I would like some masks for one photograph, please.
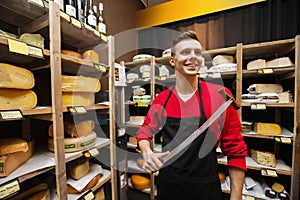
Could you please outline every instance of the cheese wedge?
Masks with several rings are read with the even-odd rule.
[[[150,186],[150,178],[143,175],[135,174],[134,173],[131,177],[131,180],[134,188],[139,190],[143,190],[149,188]]]
[[[61,54],[63,54],[71,56],[76,57],[81,59],[81,54],[77,52],[69,50],[61,50]]]
[[[19,67],[8,64],[2,63],[0,63],[0,88],[5,88],[24,89],[31,89],[34,85],[35,83],[34,76],[29,70]]]
[[[275,155],[274,153],[262,151],[252,149],[250,150],[252,159],[258,163],[259,164],[275,168],[276,166],[276,160]]]
[[[77,189],[71,186],[72,185],[67,184],[67,192],[70,194],[76,194],[82,192],[84,192],[94,187],[98,182],[101,176],[100,174],[99,174],[95,176],[85,187],[82,191],[75,190]]]
[[[0,139],[0,156],[2,155],[9,154],[17,152],[24,152],[28,151],[28,144],[25,140],[18,138],[2,138],[4,139]]]
[[[44,39],[42,35],[38,34],[25,33],[21,35],[19,39],[27,44],[38,47],[44,49]]]
[[[0,89],[0,110],[4,110],[23,109],[31,109],[36,106],[37,102],[37,97],[35,93],[33,91],[29,90],[6,89]]]
[[[266,65],[266,61],[263,59],[259,59],[252,61],[247,64],[247,70],[254,70],[263,69],[267,67]]]
[[[70,152],[74,152],[84,150],[95,145],[97,136],[95,132],[92,132],[91,134],[84,136],[76,138],[66,138],[64,139],[65,151],[66,153]],[[48,141],[48,148],[50,151],[54,151],[54,143],[53,138],[49,138]]]
[[[254,125],[254,132],[258,133],[258,134],[275,135],[280,135],[282,131],[280,126],[278,124],[272,123],[265,123],[255,122]]]
[[[253,84],[252,85],[251,84],[247,90],[250,91],[248,92],[254,94],[267,93],[279,93],[283,92],[283,88],[281,84]]]
[[[215,56],[212,60],[212,65],[226,64],[230,63],[234,63],[234,59],[235,60],[233,56],[229,55],[219,55]]]
[[[86,92],[72,92],[74,93],[68,92],[62,92],[62,105],[65,106],[89,106],[94,105],[95,100],[94,95],[94,93]]]
[[[67,164],[67,171],[70,176],[71,177],[76,180],[78,180],[80,179],[89,173],[89,160],[83,157],[78,159],[77,159]]]
[[[67,76],[63,75],[62,78],[62,92],[96,92],[100,91],[101,86],[99,80],[95,78],[86,77],[82,76]]]
[[[35,142],[31,141],[29,142],[28,143],[28,150],[25,152],[22,151],[4,155],[0,156],[0,177],[5,177],[9,175],[24,163],[32,156],[34,149],[34,143]]]
[[[92,120],[86,120],[88,121],[83,121],[75,124],[71,122],[64,122],[64,133],[72,137],[79,137],[90,134],[93,130],[94,128],[94,121]],[[50,125],[48,131],[48,135],[51,137],[53,137],[53,125]]]
[[[266,62],[266,66],[269,68],[275,68],[289,66],[293,65],[293,64],[290,58],[288,57],[280,57],[282,58],[277,58]]]
[[[82,53],[81,57],[82,55],[82,59],[86,60],[90,60],[90,61],[98,63],[99,61],[99,56],[97,52],[96,54],[96,52],[92,50],[88,50],[86,51],[83,53]]]

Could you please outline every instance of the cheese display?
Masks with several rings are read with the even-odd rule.
[[[28,70],[23,68],[4,63],[0,63],[0,88],[5,88],[24,89],[30,89],[34,86],[35,82],[33,74]]]
[[[62,91],[65,92],[96,92],[100,91],[101,86],[99,80],[95,78],[80,76],[68,76],[62,75],[61,77],[62,87]]]
[[[268,68],[276,68],[289,66],[293,65],[293,64],[290,58],[288,57],[280,57],[282,58],[277,58],[266,62],[267,69]]]
[[[34,143],[35,142],[32,141],[28,142],[28,150],[26,151],[20,151],[13,153],[7,154],[0,156],[0,177],[5,177],[9,175],[24,163],[32,156],[34,149]],[[11,148],[13,148],[12,146]]]
[[[281,84],[253,84],[248,87],[247,91],[252,94],[271,93],[279,93],[283,92],[283,88]]]
[[[150,178],[144,175],[134,174],[131,176],[131,180],[134,188],[139,190],[143,190],[149,188],[150,186]]]
[[[37,34],[25,33],[21,35],[19,39],[24,42],[30,45],[44,49],[44,38],[39,34]]]
[[[50,200],[50,191],[47,184],[45,183],[41,183],[37,185],[31,187],[26,190],[22,191],[18,194],[11,197],[10,200],[25,200],[23,199],[30,200]]]
[[[86,149],[95,145],[97,136],[95,132],[91,132],[93,133],[81,137],[75,138],[66,138],[64,139],[65,151],[66,153],[70,152],[74,152]],[[50,151],[54,151],[54,143],[53,138],[49,138],[48,141],[48,148]]]
[[[67,164],[67,171],[70,176],[71,177],[76,180],[78,180],[80,179],[89,173],[89,160],[83,157],[75,160],[74,160]]]
[[[97,52],[96,54],[96,52],[92,50],[88,50],[81,54],[82,59],[87,60],[98,63],[99,61],[99,56]]]
[[[84,92],[62,92],[62,105],[65,106],[89,106],[94,105],[95,100],[94,97],[94,93]]]
[[[152,56],[153,55],[145,54],[139,54],[133,57],[133,61],[138,61],[147,60],[151,58]]]
[[[252,159],[258,163],[259,164],[271,167],[276,167],[276,161],[275,154],[270,152],[262,151],[252,149],[250,150]]]
[[[0,156],[2,155],[9,154],[17,152],[24,152],[28,151],[28,144],[25,140],[18,138],[2,138],[4,139],[0,139]]]
[[[263,69],[267,67],[266,64],[266,60],[262,59],[259,59],[252,61],[247,64],[247,70],[254,70]]]
[[[83,190],[79,191],[75,188],[68,184],[67,185],[67,192],[70,194],[75,194],[86,191],[94,187],[98,182],[101,176],[99,173],[98,175],[97,175],[85,186]]]
[[[81,58],[81,54],[77,52],[69,50],[61,50],[61,54],[72,56],[78,58],[82,59]]]
[[[217,65],[221,64],[234,63],[235,60],[233,56],[229,55],[219,55],[215,56],[212,60],[212,65]]]
[[[0,110],[4,110],[23,109],[31,109],[36,106],[37,102],[37,97],[35,93],[33,91],[29,90],[8,89],[7,89],[0,89],[0,102],[1,102],[0,106]]]
[[[280,135],[282,131],[281,127],[277,124],[273,123],[267,123],[255,122],[253,127],[254,131],[255,132],[259,134],[270,135]]]

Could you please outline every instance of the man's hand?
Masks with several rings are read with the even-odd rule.
[[[163,159],[167,154],[168,156],[169,152],[160,153],[156,153],[150,152],[152,153],[147,153],[143,154],[144,162],[143,168],[146,172],[150,174],[157,171],[163,167]]]

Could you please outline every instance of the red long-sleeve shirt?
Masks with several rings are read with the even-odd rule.
[[[192,98],[185,102],[181,100],[177,93],[176,89],[173,90],[173,93],[170,97],[164,111],[163,106],[170,92],[170,88],[160,93],[153,102],[143,124],[137,133],[137,141],[146,140],[151,140],[154,134],[158,133],[161,126],[163,126],[162,117],[164,115],[168,117],[183,118],[193,117],[201,115],[199,105],[200,97],[198,91],[196,91]],[[228,161],[228,166],[237,167],[246,170],[246,165],[245,158],[247,155],[247,147],[241,134],[241,124],[236,110],[231,106],[229,106],[224,114],[210,126],[210,133],[213,133],[217,137],[220,142],[220,146],[224,154],[227,155]],[[202,81],[200,83],[202,90],[202,98],[205,114],[207,119],[214,113],[225,100],[218,92],[218,91],[222,86]],[[226,87],[225,92],[231,93]]]

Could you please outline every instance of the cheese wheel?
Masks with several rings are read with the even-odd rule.
[[[276,166],[276,161],[275,154],[270,152],[262,151],[252,149],[250,150],[252,159],[258,163],[259,164],[275,168]]]
[[[99,57],[98,53],[94,52],[96,51],[90,50],[88,50],[81,54],[82,59],[86,60],[90,60],[90,61],[98,63],[99,61]]]
[[[49,189],[45,190],[42,190],[38,192],[34,193],[34,194],[27,198],[25,199],[28,200],[50,200],[50,193]]]
[[[91,132],[93,133],[81,137],[75,138],[66,138],[64,139],[65,151],[66,153],[70,152],[74,152],[84,150],[95,145],[97,136],[95,132]],[[53,138],[49,138],[48,141],[48,148],[50,151],[54,151],[54,145]]]
[[[5,110],[24,109],[31,109],[36,106],[37,102],[37,97],[35,93],[33,91],[29,90],[8,89],[0,89],[0,110]]]
[[[26,185],[27,188],[29,188],[22,191],[18,194],[11,197],[10,200],[22,200],[26,199],[27,200],[50,200],[50,192],[47,184],[45,183],[39,183],[38,185],[30,186],[31,185]]]
[[[280,193],[284,191],[284,186],[277,182],[276,182],[271,186],[272,190],[273,190],[278,193]]]
[[[86,92],[72,92],[74,93],[68,92],[62,92],[62,105],[65,106],[89,106],[94,105],[95,100],[94,95],[94,93]]]
[[[146,189],[150,187],[150,178],[147,177],[143,175],[135,174],[131,176],[131,180],[134,188],[141,190],[142,190]]]
[[[293,64],[290,58],[288,57],[280,57],[282,58],[277,58],[266,62],[266,66],[269,68],[273,68],[282,67],[289,66],[293,65]]]
[[[138,61],[147,60],[151,58],[152,56],[153,55],[145,54],[139,54],[133,57],[133,61]]]
[[[76,57],[81,59],[81,54],[77,52],[69,50],[61,50],[61,54],[63,54],[71,56]]]
[[[280,135],[282,131],[280,126],[278,124],[272,123],[265,123],[255,122],[254,125],[254,132],[258,133],[258,134],[275,135]]]
[[[0,139],[0,155],[11,154],[11,153],[20,152],[24,152],[28,151],[28,144],[25,140],[18,138],[2,138],[4,139]]]
[[[76,194],[82,192],[84,192],[90,189],[95,186],[98,182],[101,176],[99,173],[98,175],[97,175],[86,185],[82,191],[79,191],[75,189],[75,188],[68,184],[67,185],[67,192],[70,194]]]
[[[0,63],[0,88],[5,88],[24,89],[30,89],[34,86],[35,82],[33,74],[28,70],[23,68],[11,65],[10,64]]]
[[[62,92],[96,92],[100,91],[101,86],[99,80],[95,78],[80,76],[67,76],[63,75],[61,78],[62,82]]]
[[[252,61],[247,64],[247,70],[253,70],[262,69],[266,68],[266,61],[263,59],[258,59],[253,61]]]
[[[83,157],[78,159],[77,159],[67,164],[67,169],[68,173],[73,179],[78,180],[80,179],[89,173],[89,160]]]
[[[25,152],[21,151],[4,155],[0,156],[0,177],[5,177],[9,175],[24,163],[32,156],[34,149],[34,143],[35,142],[31,141],[29,142],[28,143],[28,150]]]

